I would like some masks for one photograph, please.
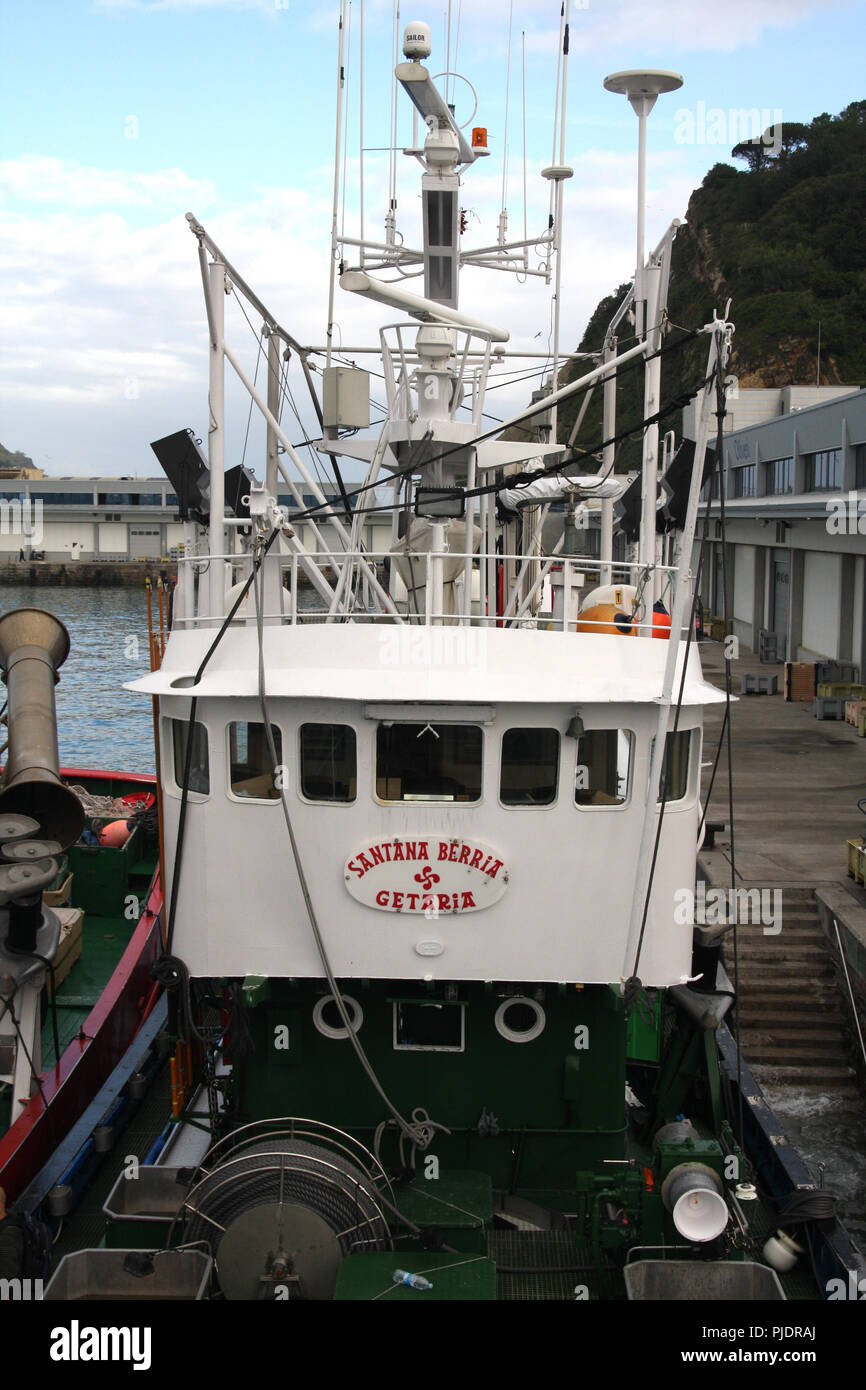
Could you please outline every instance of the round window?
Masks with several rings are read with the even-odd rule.
[[[511,1042],[522,1043],[532,1041],[544,1031],[546,1018],[543,1008],[534,1000],[521,996],[516,996],[503,1001],[497,1008],[494,1019],[495,1026],[500,1036]]]
[[[318,1031],[327,1038],[338,1040],[349,1038],[349,1031],[345,1026],[334,995],[327,995],[318,1000],[313,1011],[313,1022]],[[342,998],[345,1009],[352,1021],[352,1030],[357,1034],[363,1022],[363,1011],[356,999],[344,994]]]

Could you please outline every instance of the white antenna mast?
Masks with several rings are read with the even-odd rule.
[[[360,239],[360,265],[364,266],[364,249],[365,231],[364,208],[364,106],[365,16],[364,0],[360,0],[359,35],[359,163],[360,185],[359,195]]]
[[[573,170],[564,163],[565,148],[567,80],[569,41],[570,0],[566,0],[561,61],[562,87],[560,115],[559,160],[542,172],[543,176],[551,180],[555,191],[554,236],[554,247],[556,255],[556,272],[555,276],[552,393],[556,393],[558,387],[561,296],[562,224],[563,216],[563,182],[573,174]],[[551,441],[555,444],[557,440],[558,407],[555,403],[551,412]],[[556,135],[554,135],[554,149],[556,144]]]
[[[339,201],[340,169],[340,154],[342,123],[342,111],[344,80],[344,39],[345,33],[344,20],[347,0],[342,0],[339,21],[338,77],[333,198],[331,244],[331,260],[329,286],[328,319],[326,334],[326,366],[331,366],[336,263],[339,245],[337,232]]]
[[[508,125],[510,101],[510,79],[512,39],[513,0],[510,0],[506,79],[505,113],[503,145],[501,210],[499,216],[498,237],[500,246],[505,245],[507,221],[506,194],[508,149]]]

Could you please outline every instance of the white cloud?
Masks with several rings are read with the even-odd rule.
[[[179,169],[158,170],[150,173],[94,168],[54,157],[36,154],[24,154],[16,158],[0,162],[0,198],[30,203],[56,204],[68,209],[99,206],[152,208],[187,207],[193,202],[199,207],[206,207],[213,201],[215,190],[212,182],[192,178]]]

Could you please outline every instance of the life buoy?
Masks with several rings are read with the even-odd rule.
[[[637,588],[631,585],[608,585],[598,587],[585,596],[580,607],[576,628],[577,632],[596,633],[607,633],[616,635],[633,636],[637,634],[637,624],[634,609]]]

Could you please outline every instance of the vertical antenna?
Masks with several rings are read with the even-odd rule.
[[[510,0],[508,46],[506,82],[505,114],[503,144],[502,184],[501,209],[499,219],[498,237],[500,245],[504,244],[507,224],[506,197],[507,164],[508,152],[508,127],[510,96],[510,77],[512,38],[513,0]]]
[[[361,243],[360,250],[360,266],[364,266],[364,241],[365,233],[364,210],[364,55],[365,17],[364,0],[360,0],[359,62],[360,66],[359,87],[359,176],[360,180],[359,203],[360,227],[359,239]]]
[[[350,102],[350,87],[349,74],[351,66],[351,34],[352,0],[348,0],[348,11],[346,29],[346,44],[345,65],[346,73],[344,81],[344,127],[342,147],[342,186],[341,209],[341,237],[345,236],[345,219],[347,176]]]
[[[331,242],[331,257],[328,310],[328,321],[326,333],[326,367],[331,365],[336,262],[337,254],[337,226],[339,199],[340,148],[342,124],[342,108],[344,77],[343,63],[344,55],[344,19],[346,0],[342,0],[339,21],[338,74],[338,88],[336,122],[334,179]]]
[[[446,40],[446,67],[445,94],[446,104],[450,100],[449,93],[451,88],[452,80],[450,75],[451,63],[451,28],[452,6],[451,0],[448,0],[447,15]]]
[[[556,209],[555,214],[555,240],[556,262],[554,317],[553,367],[551,389],[555,393],[558,388],[561,301],[562,222],[563,218],[563,181],[561,177],[555,180]],[[566,104],[567,88],[567,64],[569,48],[569,36],[570,0],[566,0],[563,33],[562,58],[562,92],[560,113],[561,119],[559,161],[559,166],[563,168],[565,161]],[[558,407],[554,404],[551,415],[551,443],[557,443]]]
[[[555,101],[553,123],[553,142],[551,158],[551,164],[555,165],[557,161],[556,156],[557,135],[560,92],[560,85],[564,27],[565,19],[565,0],[562,0],[561,6],[560,25],[557,58],[557,70],[555,86]],[[550,193],[548,230],[552,230],[554,223],[554,212],[555,186],[552,182]],[[547,272],[549,278],[551,251],[551,245],[548,241],[547,254]]]
[[[523,128],[523,190],[524,212],[524,242],[528,238],[527,226],[527,158],[526,135],[526,74],[525,51],[525,31],[522,31],[521,41],[522,45],[522,106]],[[524,260],[528,265],[528,248],[524,248]]]
[[[821,341],[821,321],[818,321],[818,337],[817,352],[816,375],[816,387],[820,387],[820,363]]]
[[[392,63],[391,90],[392,94],[389,181],[389,202],[386,217],[386,242],[390,247],[395,243],[396,220],[396,175],[397,115],[397,81],[395,73],[398,51],[399,9],[399,0],[394,0],[392,39]]]
[[[561,110],[561,126],[559,163],[564,165],[565,159],[566,115],[567,79],[569,44],[569,25],[571,0],[567,0],[566,8],[562,56],[562,87]]]

